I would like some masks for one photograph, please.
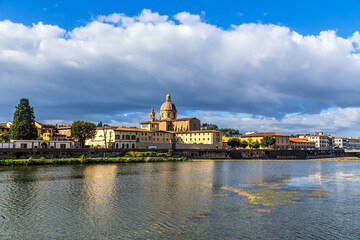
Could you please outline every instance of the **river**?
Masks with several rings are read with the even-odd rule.
[[[360,239],[360,162],[342,161],[198,161],[191,162],[120,164],[7,167],[0,167],[0,239],[200,239]]]

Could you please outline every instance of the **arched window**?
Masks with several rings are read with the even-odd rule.
[[[128,149],[129,148],[129,144],[126,144],[126,148]]]
[[[123,142],[122,147],[123,148],[125,148],[125,144]]]
[[[132,146],[133,150],[135,148],[135,144],[133,142]]]

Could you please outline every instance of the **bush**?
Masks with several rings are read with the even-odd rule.
[[[80,156],[79,160],[81,164],[85,163],[87,159],[86,158],[84,154]]]

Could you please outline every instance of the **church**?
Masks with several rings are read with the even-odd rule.
[[[165,101],[162,105],[160,109],[160,120],[156,120],[155,112],[153,108],[151,109],[150,116],[150,120],[145,122],[139,123],[141,124],[141,128],[150,130],[163,131],[179,132],[186,131],[200,131],[200,120],[194,117],[186,118],[177,118],[177,111],[175,105],[171,102],[171,98],[169,94],[168,94]]]
[[[222,132],[213,130],[200,130],[200,120],[194,117],[186,118],[177,118],[177,110],[175,106],[171,101],[170,95],[168,94],[165,101],[160,108],[160,119],[156,120],[156,115],[154,109],[151,109],[149,121],[140,123],[141,128],[135,128],[113,127],[109,126],[105,127],[97,127],[96,136],[92,139],[87,140],[86,145],[93,147],[118,148],[121,149],[147,149],[150,147],[155,147],[159,149],[222,149]]]

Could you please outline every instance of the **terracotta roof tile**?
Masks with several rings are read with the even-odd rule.
[[[255,133],[249,134],[240,136],[241,138],[250,137],[257,137],[272,136],[289,137],[290,137],[290,135],[282,134],[283,133],[271,132],[257,132]]]

